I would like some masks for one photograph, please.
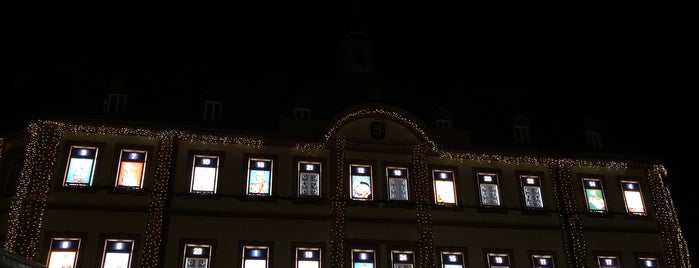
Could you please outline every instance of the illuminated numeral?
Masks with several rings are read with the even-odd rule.
[[[130,159],[137,159],[138,155],[137,153],[130,153],[129,156]]]
[[[314,166],[311,164],[307,164],[305,167],[307,168],[304,168],[308,171],[312,171],[314,170]]]
[[[66,249],[64,248],[69,248],[70,246],[70,242],[68,241],[63,241],[62,243],[61,241],[61,246],[59,247]]]
[[[539,259],[540,264],[543,265],[547,265],[547,260],[542,258],[543,259]]]
[[[407,255],[405,254],[399,254],[399,260],[402,261],[407,261],[408,259]]]
[[[491,176],[484,176],[484,181],[489,182],[491,182],[493,180]]]
[[[210,165],[211,163],[211,159],[205,158],[203,160],[202,158],[202,163],[205,165]]]
[[[597,185],[595,181],[589,181],[588,185],[592,187],[595,187]]]
[[[357,170],[358,173],[365,173],[365,168],[361,167],[358,167]]]
[[[530,178],[526,179],[527,184],[534,184],[535,182],[533,178]]]
[[[360,259],[362,260],[366,260],[368,257],[366,253],[361,253],[359,256]]]
[[[305,251],[304,253],[304,257],[307,258],[313,258],[313,252],[311,251]]]
[[[605,263],[608,265],[612,265],[612,260],[610,259],[605,259]]]
[[[258,168],[264,168],[265,166],[265,162],[257,162],[256,165]]]
[[[87,154],[87,150],[83,149],[82,148],[79,152],[79,155],[84,156],[88,155]]]
[[[401,176],[402,173],[401,170],[394,170],[394,175],[397,176]]]
[[[203,249],[201,248],[193,248],[192,254],[197,255],[202,255],[203,253]]]
[[[456,262],[457,260],[456,256],[454,255],[449,255],[448,258],[450,262]]]
[[[445,179],[447,178],[447,174],[445,173],[440,173],[440,178]]]
[[[124,246],[123,243],[116,243],[115,245],[115,249],[120,250],[122,250]]]
[[[503,263],[503,258],[501,257],[496,257],[495,260],[496,263]]]

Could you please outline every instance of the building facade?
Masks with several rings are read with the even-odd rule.
[[[253,268],[292,267],[297,268],[430,267],[453,268],[480,267],[498,268],[513,267],[690,267],[688,252],[667,185],[664,164],[631,156],[478,150],[441,141],[435,130],[410,113],[394,106],[375,103],[350,107],[333,118],[313,139],[267,133],[255,134],[125,123],[97,123],[39,120],[27,126],[26,133],[1,140],[0,153],[5,191],[0,231],[6,250],[52,267],[230,267]]]

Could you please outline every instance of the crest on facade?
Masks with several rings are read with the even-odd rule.
[[[370,127],[370,133],[372,138],[377,139],[381,139],[385,138],[386,132],[386,126],[383,122],[378,120],[375,120],[371,122]]]

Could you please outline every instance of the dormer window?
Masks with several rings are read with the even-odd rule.
[[[205,101],[204,104],[203,119],[206,120],[218,120],[222,119],[223,115],[222,108],[223,110],[223,106],[221,101]]]
[[[514,125],[513,128],[513,132],[515,140],[518,144],[525,145],[530,143],[530,134],[529,127],[524,125]]]
[[[295,108],[294,111],[294,117],[297,118],[310,118],[310,109],[306,108]]]
[[[128,96],[125,94],[110,93],[105,103],[104,108],[104,112],[110,114],[122,114],[126,113],[127,109],[127,104]]]
[[[448,129],[452,128],[452,124],[451,120],[447,119],[437,119],[436,118],[435,123],[438,128],[447,129]]]
[[[588,147],[594,149],[599,149],[603,148],[603,145],[600,133],[596,131],[586,131],[585,135]]]

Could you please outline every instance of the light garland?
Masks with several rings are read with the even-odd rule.
[[[336,267],[338,268],[345,267],[345,250],[344,246],[345,242],[345,233],[346,193],[344,173],[345,167],[345,147],[346,141],[344,137],[337,137],[331,149],[335,153],[331,154],[335,161],[336,165],[336,174],[334,191],[331,198],[331,204],[330,208],[331,222],[329,237],[330,247],[330,261],[331,267]]]
[[[324,143],[296,143],[296,150],[298,150],[304,153],[306,153],[314,151],[325,151],[326,149],[326,144]]]
[[[425,151],[428,149],[426,144],[420,143],[413,147],[412,156],[412,172],[415,183],[415,192],[417,204],[416,211],[416,216],[418,235],[418,257],[419,267],[435,267],[434,236],[432,226],[433,222],[431,213],[433,193],[431,191],[431,180],[428,174],[428,166],[426,160],[426,155]]]

